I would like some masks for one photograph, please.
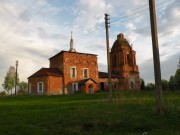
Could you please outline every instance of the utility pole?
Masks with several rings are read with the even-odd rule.
[[[15,83],[15,94],[16,96],[17,86],[17,73],[18,63],[18,59],[16,62],[16,70]]]
[[[109,23],[110,18],[109,20],[109,15],[107,14],[105,14],[105,23],[106,33],[106,37],[107,51],[107,57],[108,71],[108,79],[109,93],[109,100],[112,101],[112,89],[111,78],[111,74],[110,59],[109,44],[109,27],[110,21]]]
[[[153,0],[149,0],[149,6],[150,16],[151,28],[152,44],[153,52],[154,68],[155,83],[156,91],[156,99],[157,111],[159,114],[163,114],[163,100],[162,93],[161,76],[161,70],[160,66],[159,49],[158,44],[157,27],[156,16],[155,5],[155,1]]]

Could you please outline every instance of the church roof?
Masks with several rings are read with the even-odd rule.
[[[108,73],[104,72],[99,72],[99,78],[108,78]],[[113,74],[111,74],[111,78],[123,78],[121,76]]]
[[[59,76],[60,77],[64,74],[57,68],[41,68],[41,69],[29,77],[28,78],[34,77],[47,76]]]
[[[125,46],[131,48],[132,48],[126,38],[123,37],[125,36],[121,33],[122,34],[117,35],[117,39],[114,43],[112,47],[112,50],[116,50],[120,47]]]
[[[79,84],[85,84],[90,80],[95,83],[97,84],[98,83],[94,80],[90,78],[86,78],[88,79],[84,79],[80,81],[79,80]]]
[[[81,54],[91,55],[98,56],[95,54],[83,53],[75,52],[63,51],[60,52],[50,58],[49,59],[49,60],[55,57],[64,53],[64,52],[68,53],[72,53]]]

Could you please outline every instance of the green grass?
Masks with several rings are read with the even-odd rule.
[[[12,96],[0,97],[0,135],[143,135],[180,135],[180,93],[176,92],[172,93],[168,92],[164,93],[164,107],[165,111],[163,116],[159,116],[156,114],[155,101],[155,94],[152,92],[137,92],[123,91],[125,92],[113,93],[113,100],[110,104],[107,97],[109,93],[99,93],[91,95],[85,94],[68,95],[60,96]]]

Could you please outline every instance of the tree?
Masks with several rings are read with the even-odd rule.
[[[176,90],[176,84],[175,77],[173,76],[171,76],[169,80],[169,84],[168,82],[169,88],[171,90]]]
[[[22,83],[21,81],[18,85],[19,87],[18,94],[23,94],[27,93],[28,89],[28,85],[27,82],[22,81]]]
[[[143,79],[141,79],[141,83],[140,88],[141,90],[145,90],[145,83]]]
[[[168,89],[168,81],[164,79],[161,80],[162,90],[167,91]]]
[[[8,93],[8,95],[10,90],[12,95],[12,89],[14,88],[15,84],[15,75],[16,77],[15,71],[15,67],[11,66],[10,67],[8,73],[7,71],[5,78],[4,76],[4,81],[2,85],[3,87]],[[19,83],[19,78],[18,81]]]
[[[175,80],[176,86],[179,91],[180,89],[180,69],[177,69],[175,75],[174,79],[175,77]]]
[[[149,90],[151,91],[154,90],[155,90],[155,84],[153,83],[148,83],[146,87],[148,91]]]

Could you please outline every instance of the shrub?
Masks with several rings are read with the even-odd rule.
[[[6,94],[5,90],[4,92],[3,90],[1,93],[0,91],[0,96],[5,96]]]

